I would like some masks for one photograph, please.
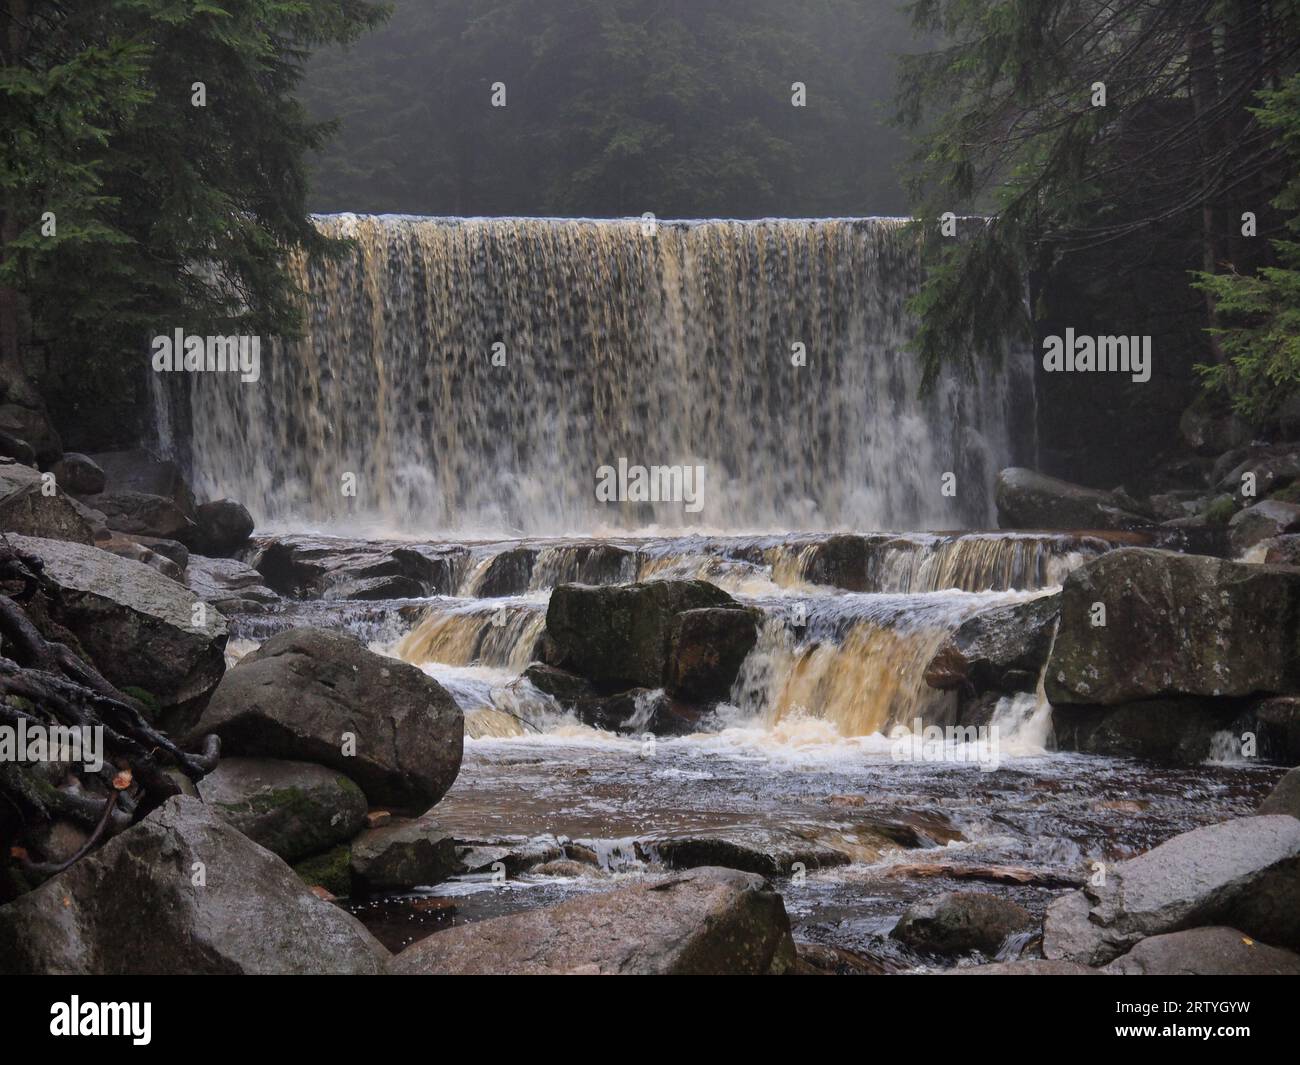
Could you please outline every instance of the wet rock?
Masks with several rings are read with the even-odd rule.
[[[1102,555],[1069,575],[1062,591],[1061,621],[1046,673],[1046,695],[1054,705],[1069,703],[1114,704],[1173,695],[1224,697],[1295,690],[1300,682],[1300,661],[1294,653],[1300,621],[1300,571],[1285,567],[1253,565],[1200,556],[1184,556],[1149,549],[1125,548]],[[1105,607],[1105,626],[1093,625],[1094,603]]]
[[[34,468],[0,459],[0,531],[86,544],[94,543],[93,526],[80,512],[72,499],[56,487],[53,495],[46,495],[41,473]]]
[[[149,566],[173,581],[183,581],[182,568],[169,558],[156,552],[124,534],[113,533],[106,539],[96,540],[96,546],[100,549],[121,557]]]
[[[86,455],[74,452],[66,452],[51,468],[59,485],[66,491],[75,495],[92,495],[103,491],[106,483],[106,476],[104,470]]]
[[[196,531],[191,535],[190,546],[201,554],[218,557],[227,556],[247,543],[253,533],[254,523],[251,515],[244,505],[231,499],[221,499],[203,504],[196,508],[195,515]]]
[[[674,699],[661,689],[634,688],[612,695],[581,698],[569,706],[580,722],[596,729],[640,735],[671,736],[689,735],[700,730],[701,722],[707,712],[706,707]]]
[[[217,688],[192,733],[196,737],[214,732],[222,738],[225,753],[309,761],[341,771],[361,787],[372,804],[424,811],[438,801],[455,780],[462,756],[463,720],[459,707],[438,683],[413,666],[371,652],[351,635],[303,627],[276,634],[230,670]]]
[[[131,539],[157,553],[173,561],[182,571],[186,569],[190,556],[188,548],[176,540],[138,535],[132,535]],[[114,531],[113,535],[124,535]]]
[[[1024,959],[1015,961],[956,968],[945,971],[944,975],[1020,976],[1059,975],[1112,975],[1106,971],[1071,962],[1055,961],[1044,959]]]
[[[1237,738],[1248,732],[1256,738],[1255,756],[1282,765],[1300,765],[1300,696],[1272,696],[1257,702],[1233,723],[1231,730]]]
[[[262,583],[262,577],[256,570],[234,559],[222,559],[193,555],[183,578],[187,586],[197,595],[223,613],[229,615],[264,612],[280,602],[280,597]]]
[[[863,592],[871,590],[871,552],[888,538],[841,534],[828,537],[806,548],[802,564],[802,576],[808,582],[841,588],[848,591]]]
[[[533,662],[525,669],[523,676],[531,682],[536,689],[553,698],[563,707],[571,707],[581,700],[596,698],[596,693],[590,682],[576,674],[539,662]]]
[[[1300,975],[1300,955],[1262,943],[1231,927],[1204,927],[1152,937],[1141,941],[1126,954],[1104,967],[1107,973],[1124,975]]]
[[[683,611],[674,618],[670,634],[665,688],[669,694],[686,701],[705,702],[726,699],[743,662],[757,641],[757,617],[755,612],[741,609],[704,608]]]
[[[1090,884],[1055,900],[1048,909],[1044,927],[1043,953],[1047,958],[1100,965],[1115,959],[1146,937],[1208,925],[1227,925],[1273,945],[1292,948],[1300,945],[1300,821],[1289,816],[1257,815],[1203,827],[1177,836],[1142,855],[1111,866],[1102,885]]]
[[[557,659],[548,663],[576,672],[608,692],[637,687],[652,689],[663,687],[668,670],[673,626],[678,613],[703,608],[740,608],[728,594],[704,581],[654,581],[622,586],[559,585],[552,593],[547,610],[547,633]]]
[[[481,598],[493,598],[523,594],[528,591],[534,564],[537,556],[535,549],[520,547],[500,552],[491,558],[476,583],[475,594]]]
[[[1291,484],[1300,477],[1300,444],[1281,444],[1252,447],[1231,456],[1239,461],[1225,469],[1216,468],[1216,486],[1220,491],[1233,494],[1236,499],[1243,503],[1262,498]],[[1248,485],[1253,495],[1246,496],[1242,492]]]
[[[530,838],[517,837],[493,840],[458,840],[457,858],[467,873],[479,873],[500,871],[509,876],[516,876],[543,864],[565,858],[567,854],[560,841],[553,837]]]
[[[1239,511],[1229,522],[1230,539],[1234,549],[1240,554],[1262,541],[1284,535],[1300,532],[1300,505],[1267,499]]]
[[[345,897],[351,894],[351,847],[345,844],[341,844],[328,851],[304,860],[294,865],[293,870],[302,882],[320,897],[321,890],[334,897]]]
[[[944,645],[926,670],[925,679],[930,686],[943,690],[964,689],[967,685],[978,695],[990,690],[1007,693],[1034,688],[1049,651],[1060,608],[1060,595],[1048,595],[1025,602],[983,611],[964,622]]]
[[[152,694],[163,708],[186,707],[202,702],[222,678],[227,631],[225,619],[217,610],[204,606],[188,589],[151,569],[94,547],[48,539],[10,537],[16,549],[43,559],[46,574],[60,590],[56,620],[73,633],[99,670],[118,687],[139,687]]]
[[[197,527],[191,517],[169,497],[127,490],[114,490],[83,498],[85,503],[104,514],[110,527],[121,532],[184,541],[190,541]]]
[[[1132,500],[1123,500],[1114,493],[1083,487],[1024,468],[1010,467],[998,473],[995,492],[999,527],[1005,529],[1131,529],[1153,524],[1152,518],[1125,509],[1125,503],[1132,505]]]
[[[1282,779],[1260,805],[1256,814],[1267,816],[1272,815],[1288,815],[1300,820],[1300,769],[1292,769]]]
[[[588,863],[567,859],[558,859],[535,866],[531,871],[535,875],[569,878],[588,877],[596,877],[601,875],[601,869]]]
[[[47,466],[58,460],[62,454],[62,444],[59,436],[44,411],[16,403],[2,403],[0,407],[0,431],[10,438],[24,443],[29,447],[37,462]]]
[[[757,831],[747,833],[734,830],[727,832],[705,832],[646,838],[636,842],[636,851],[643,860],[660,862],[672,869],[686,869],[711,866],[739,870],[770,877],[790,875],[794,872],[847,865],[852,860],[848,854],[814,840],[807,840],[791,834]]]
[[[1300,564],[1300,534],[1290,534],[1267,539],[1257,544],[1256,549],[1262,552],[1262,558],[1257,559],[1267,564],[1296,566]]]
[[[782,900],[761,877],[729,870],[701,869],[600,894],[582,896],[554,906],[457,927],[432,935],[393,958],[389,971],[398,974],[716,974],[784,973],[792,968],[796,954]]]
[[[366,813],[366,799],[360,789],[343,774],[314,764],[267,759],[226,758],[197,785],[200,798],[224,820],[254,841],[292,864],[351,839],[362,827]]]
[[[268,586],[282,596],[300,598],[344,599],[409,598],[451,594],[454,590],[457,565],[467,554],[464,548],[436,549],[423,546],[359,542],[333,538],[291,537],[261,541],[253,550],[243,552],[246,561],[261,573]],[[389,596],[385,589],[402,593]],[[398,583],[385,585],[387,579]]]
[[[796,962],[793,975],[885,975],[895,970],[880,960],[839,947],[823,944],[796,942]]]
[[[462,871],[464,867],[458,856],[458,845],[451,835],[442,831],[436,820],[427,815],[413,820],[395,819],[380,827],[365,830],[351,843],[350,868],[353,893],[361,895],[404,890],[438,883]]]
[[[1053,726],[1059,749],[1118,757],[1142,758],[1177,765],[1195,765],[1204,761],[1216,750],[1216,737],[1230,727],[1240,712],[1236,703],[1206,699],[1146,699],[1111,707],[1061,704],[1053,708]]]
[[[919,952],[955,956],[975,951],[994,956],[1010,936],[1033,930],[1038,923],[1026,909],[1007,899],[978,892],[949,892],[912,904],[890,934]]]
[[[197,800],[180,795],[37,889],[0,908],[0,971],[16,974],[278,974],[378,973],[389,955],[353,916],[313,895],[278,857],[258,846]],[[204,883],[195,885],[195,869],[203,870]]]

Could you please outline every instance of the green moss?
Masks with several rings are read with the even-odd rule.
[[[320,885],[336,895],[343,896],[350,894],[351,889],[350,866],[350,847],[345,844],[336,847],[322,854],[304,860],[293,867],[295,871],[305,883],[311,886]]]
[[[1227,495],[1222,495],[1213,500],[1204,513],[1203,518],[1207,525],[1218,526],[1227,525],[1238,509],[1232,497]]]
[[[1300,482],[1295,482],[1271,494],[1268,498],[1277,501],[1292,504],[1300,504]]]
[[[145,714],[152,720],[156,720],[161,708],[158,698],[152,693],[142,688],[135,686],[127,686],[119,689],[125,694],[142,704]]]

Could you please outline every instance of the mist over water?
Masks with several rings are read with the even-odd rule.
[[[993,526],[991,479],[1013,456],[1013,425],[1031,420],[1032,392],[1026,358],[1012,357],[1006,373],[943,377],[932,395],[920,399],[918,360],[904,348],[913,326],[903,304],[920,279],[914,240],[897,219],[658,222],[649,231],[640,220],[458,219],[338,215],[317,219],[324,233],[356,240],[354,252],[339,260],[296,264],[307,298],[306,336],[301,341],[264,345],[261,381],[247,386],[190,374],[192,462],[200,492],[244,500],[263,527],[312,527],[351,532],[548,535],[646,529],[762,530],[971,528]],[[597,467],[624,459],[637,466],[704,466],[703,509],[689,514],[681,502],[601,504],[594,494]],[[941,493],[941,477],[956,474],[956,496]],[[346,473],[356,474],[355,499],[340,490]],[[795,344],[805,345],[807,365],[793,365]]]

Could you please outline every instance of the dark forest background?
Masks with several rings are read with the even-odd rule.
[[[390,22],[349,47],[322,49],[310,61],[300,95],[315,116],[339,119],[338,134],[312,162],[311,208],[320,212],[625,216],[651,211],[660,217],[733,217],[904,214],[907,207],[899,176],[905,150],[903,134],[890,124],[898,54],[920,46],[896,0],[714,0],[397,0]],[[506,107],[491,107],[492,85],[505,83]],[[794,82],[806,84],[806,107],[791,106]]]

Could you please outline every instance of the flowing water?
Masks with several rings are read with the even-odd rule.
[[[1050,708],[1040,694],[1024,693],[998,703],[987,734],[954,736],[923,747],[896,730],[953,721],[955,695],[929,689],[921,674],[938,647],[961,621],[988,607],[1054,594],[1067,571],[1109,547],[1102,541],[1065,535],[970,534],[879,538],[865,571],[872,591],[851,592],[809,579],[828,536],[627,538],[607,542],[526,540],[429,547],[466,551],[451,595],[399,603],[300,601],[277,613],[235,619],[237,647],[301,622],[345,627],[379,651],[414,663],[444,685],[466,713],[467,741],[460,777],[436,809],[439,821],[477,854],[481,869],[406,897],[359,904],[355,910],[394,950],[451,923],[479,920],[599,890],[670,868],[713,862],[764,871],[779,884],[799,939],[849,950],[889,970],[931,965],[888,938],[890,928],[909,903],[944,890],[993,890],[1040,914],[1052,897],[1091,874],[1092,863],[1129,857],[1191,827],[1250,812],[1282,770],[1236,761],[1179,769],[1053,751]],[[744,663],[730,695],[690,736],[671,738],[599,731],[582,724],[519,674],[536,658],[551,587],[577,573],[592,583],[704,575],[764,615],[757,644]],[[520,594],[481,598],[474,593],[494,560],[524,551],[535,560]]]
[[[318,220],[326,234],[354,239],[355,251],[338,260],[296,264],[307,298],[306,337],[289,345],[266,345],[259,382],[242,385],[218,374],[189,374],[192,470],[201,493],[245,500],[263,528],[301,529],[304,523],[353,531],[570,534],[652,527],[790,530],[978,527],[992,524],[990,485],[1034,422],[1025,352],[1009,356],[1005,375],[942,375],[932,395],[920,399],[918,361],[904,349],[914,325],[904,306],[919,277],[914,241],[894,219],[664,222],[522,219],[439,219],[340,215]],[[624,459],[631,465],[704,468],[700,508],[687,510],[681,501],[604,504],[595,495],[597,469]],[[342,494],[349,473],[357,494]]]
[[[465,763],[436,815],[469,848],[477,873],[358,910],[395,948],[440,926],[550,902],[669,868],[715,860],[764,871],[777,881],[800,938],[861,952],[887,968],[922,965],[886,937],[908,902],[957,886],[1002,892],[1040,913],[1053,894],[1089,875],[1092,863],[1137,853],[1185,829],[1251,810],[1280,771],[1238,761],[1178,769],[1056,752],[1042,685],[994,706],[988,732],[922,739],[915,726],[953,723],[957,696],[925,685],[924,667],[956,626],[982,609],[1053,594],[1070,571],[1111,546],[1089,535],[894,531],[991,528],[992,478],[1001,465],[1032,460],[1033,395],[1024,353],[1008,349],[1004,371],[971,379],[949,372],[921,399],[906,302],[919,277],[914,244],[898,220],[630,221],[339,217],[319,219],[324,232],[356,241],[337,261],[295,264],[307,298],[304,338],[265,346],[259,382],[244,386],[219,375],[190,374],[182,398],[158,388],[159,424],[205,495],[241,498],[266,530],[307,536],[316,553],[416,551],[440,564],[440,594],[399,601],[289,600],[275,612],[234,618],[233,655],[282,628],[305,622],[349,629],[378,651],[413,663],[444,684],[466,713]],[[708,579],[762,613],[759,637],[729,695],[686,737],[601,732],[582,724],[520,675],[538,655],[550,590],[567,581],[597,584],[676,578]],[[699,508],[682,499],[605,503],[596,498],[597,468],[629,464],[704,468]]]

